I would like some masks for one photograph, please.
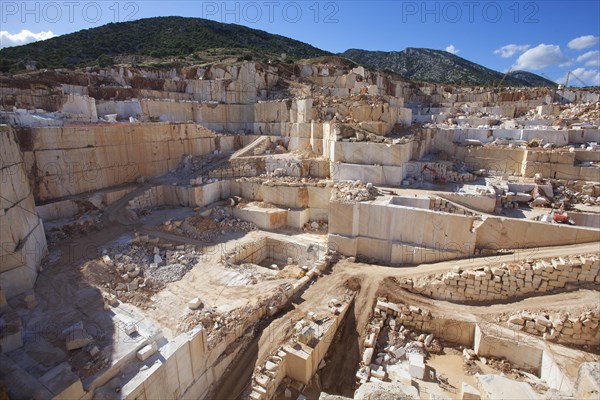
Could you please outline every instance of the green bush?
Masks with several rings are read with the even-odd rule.
[[[102,68],[114,65],[114,60],[113,58],[105,54],[98,57],[97,62],[98,66]]]

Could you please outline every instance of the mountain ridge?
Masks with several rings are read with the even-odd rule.
[[[493,70],[443,50],[423,48],[413,48],[409,47],[401,51],[371,51],[359,49],[349,49],[339,55],[346,57],[356,62],[373,68],[390,70],[406,78],[419,81],[455,84],[486,86],[496,86],[502,84],[508,86],[557,86],[554,82],[535,74],[525,71],[512,71],[506,74]]]

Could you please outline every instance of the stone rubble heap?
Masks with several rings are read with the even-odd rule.
[[[257,229],[256,225],[250,222],[244,221],[238,218],[232,218],[224,207],[217,207],[212,210],[208,217],[204,217],[199,215],[195,215],[182,220],[169,220],[164,222],[160,228],[163,231],[176,234],[182,236],[190,237],[197,240],[208,242],[216,242],[219,236],[229,233],[236,233],[240,232],[244,233],[253,231]]]
[[[120,276],[120,280],[107,283],[113,295],[120,299],[129,299],[134,291],[147,287],[157,289],[168,283],[181,280],[185,274],[197,264],[201,255],[191,246],[168,246],[154,247],[141,244],[139,239],[136,243],[116,246],[105,251],[101,261],[116,272]]]
[[[368,324],[363,354],[356,377],[359,384],[363,384],[371,381],[381,381],[385,379],[402,380],[410,374],[410,378],[425,379],[425,360],[431,353],[436,354],[442,352],[442,346],[439,340],[432,334],[419,333],[428,330],[429,326],[423,323],[433,320],[430,312],[422,312],[421,308],[388,302],[383,298],[379,298],[376,304],[372,321]],[[387,338],[382,344],[379,337],[384,330],[386,332],[382,337]],[[403,374],[400,370],[408,367],[408,372]]]
[[[202,303],[196,310],[191,311],[178,323],[177,330],[179,333],[188,332],[198,325],[202,325],[208,332],[208,347],[212,348],[234,329],[238,326],[240,320],[245,315],[249,315],[253,313],[253,307],[248,306],[225,313],[221,313],[215,308]]]
[[[324,221],[310,221],[304,225],[303,230],[304,232],[308,232],[327,233],[328,231],[328,223]]]
[[[576,204],[584,204],[589,206],[600,205],[600,184],[598,183],[590,182],[576,185],[566,185],[558,183],[554,185],[554,201],[553,206],[557,208],[564,202],[568,207]]]
[[[275,305],[279,307],[288,299],[282,293],[284,294],[289,284],[282,284],[272,293],[267,297],[255,304],[245,306],[226,312],[222,312],[196,298],[188,303],[188,307],[192,308],[186,316],[179,322],[177,331],[180,333],[187,332],[196,326],[201,324],[208,333],[208,348],[211,349],[218,345],[229,335],[236,335],[235,330],[240,328],[240,321],[257,321],[266,313],[269,308]]]
[[[96,231],[100,229],[100,221],[99,214],[96,210],[91,212],[86,213],[73,220],[59,226],[52,226],[52,224],[48,224],[47,233],[47,237],[48,241],[54,243],[63,240],[76,238],[81,236],[90,231]]]
[[[65,347],[68,352],[81,351],[77,356],[79,362],[83,363],[82,368],[78,373],[80,377],[86,377],[92,375],[106,366],[109,362],[97,343],[100,337],[92,335],[85,327],[82,320],[68,327],[60,333],[65,342]]]
[[[506,322],[511,329],[521,330],[530,334],[541,336],[546,340],[554,341],[565,344],[596,346],[600,346],[600,329],[598,329],[600,322],[600,311],[598,310],[584,312],[577,316],[570,316],[568,312],[562,313],[558,313],[553,316],[546,313],[532,313],[524,311],[511,315]]]
[[[563,110],[560,112],[559,119],[570,120],[575,120],[583,122],[586,122],[597,125],[600,123],[600,103],[596,102],[591,103],[585,103],[573,104],[573,103],[565,105]]]
[[[414,135],[409,134],[402,137],[390,137],[378,135],[362,128],[360,123],[355,123],[351,124],[346,123],[338,125],[339,133],[335,137],[336,141],[349,142],[363,142],[382,143],[390,145],[406,144],[414,140]],[[396,124],[390,132],[391,135],[404,133],[401,124]]]
[[[292,186],[290,187],[306,186],[325,187],[331,182],[319,178],[305,177],[300,178],[292,176],[275,176],[272,174],[263,174],[257,177],[247,177],[236,179],[236,182],[249,182],[262,184],[268,186]]]
[[[335,201],[349,203],[368,201],[376,199],[376,197],[381,195],[377,189],[370,183],[365,184],[359,180],[357,181],[341,181],[335,184],[334,184],[331,196],[331,201]]]
[[[565,209],[570,209],[577,204],[584,204],[589,206],[600,205],[600,184],[593,182],[570,181],[556,180],[545,180],[540,176],[535,178],[536,183],[529,186],[534,188],[530,190],[515,191],[517,190],[509,191],[509,185],[503,185],[496,188],[496,192],[499,193],[497,200],[497,208],[517,208],[521,205],[528,205],[532,207],[551,207],[557,209],[564,205]]]
[[[403,287],[411,292],[421,294],[436,299],[457,302],[466,302],[471,301],[482,302],[496,300],[512,299],[525,296],[530,293],[542,293],[571,287],[576,288],[583,284],[600,284],[600,253],[578,257],[558,258],[547,260],[528,261],[517,264],[503,264],[499,266],[487,266],[474,269],[464,269],[455,266],[454,271],[439,275],[421,278],[416,281],[406,279],[402,281]]]

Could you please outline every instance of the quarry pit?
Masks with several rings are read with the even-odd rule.
[[[0,131],[2,252],[0,270],[0,375],[9,398],[60,399],[369,399],[395,395],[416,399],[597,398],[599,389],[600,321],[600,91],[593,89],[459,87],[428,83],[411,83],[380,71],[315,60],[288,65],[241,62],[181,68],[110,67],[71,71],[32,72],[1,82],[3,93]]]

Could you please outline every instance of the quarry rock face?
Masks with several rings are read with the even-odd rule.
[[[33,193],[27,177],[25,163],[15,133],[11,127],[6,125],[0,125],[0,156],[2,179],[2,195],[0,199],[0,230],[2,238],[2,249],[0,271],[0,287],[4,296],[9,298],[21,293],[33,287],[37,276],[41,260],[47,252],[46,239],[44,232],[43,223],[36,210]]]

